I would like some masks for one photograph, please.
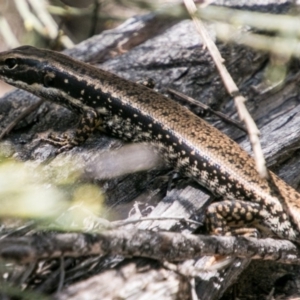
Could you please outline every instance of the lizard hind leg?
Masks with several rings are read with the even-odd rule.
[[[256,228],[255,223],[259,222],[262,218],[261,213],[261,206],[257,203],[250,202],[246,201],[237,201],[239,200],[232,201],[226,200],[224,201],[218,202],[211,204],[208,208],[206,212],[206,221],[205,221],[207,230],[212,234],[219,235],[241,235],[255,237],[261,236]]]
[[[207,208],[205,221],[207,230],[212,234],[219,235],[241,235],[251,237],[260,237],[259,231],[253,226],[261,217],[260,212],[262,207],[257,203],[236,200],[234,201],[224,200],[226,201],[217,202],[212,204]],[[225,268],[234,260],[234,256],[223,257],[225,256],[213,255],[208,261],[205,267],[206,271],[219,270]]]

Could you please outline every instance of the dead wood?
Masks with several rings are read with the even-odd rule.
[[[162,92],[167,88],[178,90],[235,118],[236,114],[232,100],[226,93],[212,61],[206,50],[201,47],[200,38],[189,20],[176,23],[166,19],[157,19],[152,15],[132,19],[119,28],[105,32],[78,45],[67,53],[75,57],[94,64],[134,81],[150,77],[154,79],[157,88]],[[81,299],[86,292],[90,299],[110,299],[123,296],[139,299],[149,293],[148,300],[158,296],[159,291],[166,296],[159,299],[183,299],[182,292],[188,298],[193,291],[202,299],[218,299],[234,283],[249,263],[247,260],[237,259],[226,270],[198,273],[195,280],[190,280],[154,261],[129,259],[125,261],[117,256],[105,258],[73,259],[64,261],[65,275],[64,287],[69,286],[57,295],[57,299]],[[247,106],[261,131],[261,143],[269,166],[286,181],[297,189],[299,182],[299,155],[298,150],[300,121],[298,61],[294,60],[289,69],[285,82],[279,89],[266,93],[260,93],[258,87],[263,81],[265,68],[269,61],[269,54],[257,52],[245,47],[219,43],[218,46],[229,70],[243,94],[248,99]],[[168,179],[168,171],[161,170],[152,172],[143,172],[107,180],[92,178],[105,193],[106,203],[118,216],[126,218],[133,207],[135,200],[144,203],[138,207],[154,207],[149,215],[149,210],[141,211],[149,216],[179,217],[202,221],[204,212],[210,200],[210,195],[195,185],[177,184],[171,191],[167,191]],[[72,113],[56,105],[44,102],[39,109],[22,120],[16,129],[0,145],[1,149],[24,161],[46,162],[46,171],[59,164],[57,159],[47,162],[53,155],[55,150],[51,145],[38,144],[34,138],[49,131],[64,131],[76,125],[77,117]],[[76,168],[84,170],[84,162],[91,160],[98,153],[121,147],[121,142],[97,133],[83,145],[61,155],[63,159],[75,161]],[[39,99],[22,91],[15,91],[2,98],[0,108],[0,120],[2,129],[27,107]],[[53,293],[59,280],[61,262],[54,260],[50,265],[53,277],[40,276],[37,284],[34,278],[34,270],[27,279],[27,286],[46,293]],[[138,229],[170,230],[189,233],[196,229],[195,225],[181,223],[177,221],[148,221],[138,225]],[[247,151],[251,152],[245,134],[236,128],[220,122],[216,117],[208,115],[206,119],[238,141]],[[261,11],[286,12],[291,4],[288,0],[277,2],[266,1],[267,5],[249,7]],[[207,262],[208,258],[203,258],[198,261],[186,261],[187,265],[202,268]],[[281,276],[283,265],[280,272],[273,269],[265,271],[268,277],[275,280]],[[11,282],[17,282],[24,273],[24,268],[12,276]],[[241,281],[240,288],[248,289],[249,282]],[[272,279],[265,289],[272,289]],[[190,106],[196,113],[200,113],[196,107]],[[292,269],[287,267],[286,274]],[[298,266],[292,272],[296,274]],[[246,269],[247,276],[251,276]]]

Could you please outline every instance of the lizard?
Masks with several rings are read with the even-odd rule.
[[[300,194],[269,170],[269,179],[261,178],[256,170],[254,159],[234,141],[186,108],[152,89],[122,78],[114,74],[54,51],[41,49],[30,46],[23,46],[18,48],[0,53],[0,79],[10,84],[65,107],[80,115],[80,119],[77,129],[71,134],[55,135],[51,134],[43,140],[59,147],[58,153],[81,144],[98,128],[113,136],[129,142],[146,142],[155,145],[167,163],[182,175],[191,178],[214,194],[222,197],[222,201],[211,203],[207,209],[205,221],[208,231],[213,234],[225,235],[237,232],[258,231],[263,235],[298,242],[300,235]]]

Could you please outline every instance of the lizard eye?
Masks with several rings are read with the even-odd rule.
[[[4,63],[5,63],[5,66],[9,69],[11,70],[15,68],[16,66],[17,68],[18,63],[17,65],[17,60],[13,58],[7,58]]]
[[[47,87],[51,87],[53,84],[55,75],[53,73],[49,73],[45,75],[44,78],[44,85],[47,89]]]

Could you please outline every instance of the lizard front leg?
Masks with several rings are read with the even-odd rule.
[[[40,140],[51,144],[58,147],[57,153],[63,152],[81,144],[93,133],[95,129],[99,127],[101,123],[101,119],[95,109],[89,108],[85,108],[82,112],[78,127],[74,130],[70,132],[61,134],[55,134],[51,133],[47,138],[41,138]]]

